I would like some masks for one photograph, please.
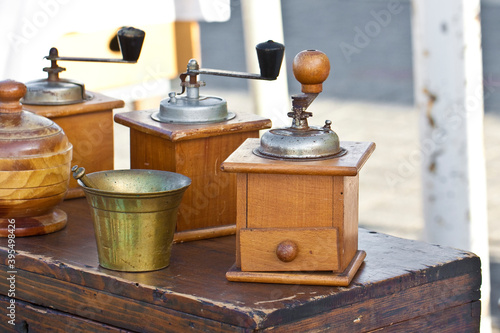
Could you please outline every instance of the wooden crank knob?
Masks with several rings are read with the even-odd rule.
[[[25,94],[27,90],[26,86],[22,83],[12,80],[5,80],[0,82],[0,113],[16,113],[22,111],[22,106],[20,100]]]
[[[318,93],[322,92],[322,83],[328,78],[330,70],[330,63],[328,58],[325,53],[317,50],[306,50],[298,53],[293,60],[293,72],[295,77],[302,85],[302,93]]]
[[[298,245],[294,242],[290,240],[286,240],[282,242],[277,246],[276,250],[276,254],[279,260],[283,262],[290,262],[294,260],[297,256],[299,251]]]

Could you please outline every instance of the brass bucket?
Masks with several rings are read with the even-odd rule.
[[[86,175],[94,188],[88,187],[79,179],[78,183],[83,189],[91,209],[97,245],[99,262],[102,267],[113,270],[134,272],[158,270],[169,266],[172,243],[177,220],[177,211],[185,191],[191,183],[190,178],[177,173],[154,170],[134,170],[118,170],[94,172]]]

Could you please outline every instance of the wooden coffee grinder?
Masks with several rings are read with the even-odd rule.
[[[77,81],[59,78],[59,73],[67,69],[58,66],[57,61],[109,62],[118,63],[136,63],[139,57],[145,35],[144,31],[128,27],[120,29],[117,35],[123,59],[82,58],[78,57],[60,57],[56,48],[51,48],[49,54],[45,58],[51,61],[51,66],[43,69],[47,74],[49,78],[28,82],[26,95],[22,98],[23,109],[51,119],[63,129],[73,146],[73,164],[85,165],[87,172],[110,170],[114,169],[113,128],[113,109],[123,107],[125,102],[94,92],[86,91],[84,84]],[[84,193],[75,180],[71,178],[66,198],[84,197]]]
[[[220,165],[230,154],[248,138],[259,138],[259,130],[271,127],[271,120],[252,114],[235,113],[228,111],[226,99],[214,96],[201,96],[199,90],[205,83],[197,79],[198,75],[213,75],[252,79],[275,80],[278,76],[284,52],[284,46],[271,40],[256,46],[261,73],[255,74],[200,68],[198,62],[193,59],[189,61],[186,72],[180,75],[182,91],[179,95],[172,91],[160,104],[159,110],[136,111],[117,114],[114,121],[130,128],[131,169],[153,169],[170,171],[182,174],[192,179],[192,185],[186,192],[180,206],[174,241],[178,242],[222,236],[235,233],[236,209],[236,176],[221,172]]]
[[[358,248],[358,189],[359,171],[375,148],[375,144],[370,142],[340,142],[338,136],[331,128],[331,121],[327,120],[323,127],[309,126],[307,120],[313,114],[305,111],[322,90],[322,84],[329,74],[330,64],[326,55],[320,51],[310,50],[301,52],[294,58],[293,69],[295,77],[302,85],[303,94],[292,96],[292,111],[287,115],[293,119],[290,127],[273,129],[265,133],[261,139],[247,139],[222,165],[223,171],[237,174],[237,227],[236,264],[225,274],[229,281],[347,286],[364,260],[366,253]]]

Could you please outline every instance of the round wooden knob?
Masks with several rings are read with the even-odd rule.
[[[22,83],[12,80],[5,80],[0,82],[0,112],[5,113],[14,113],[22,111],[22,105],[20,104],[20,100],[25,94],[27,90],[26,86]]]
[[[317,50],[306,50],[298,53],[293,60],[293,72],[295,77],[302,85],[302,93],[320,93],[322,90],[322,83],[328,78],[330,70],[330,63],[328,58],[325,53]]]
[[[294,260],[297,256],[299,251],[298,245],[294,242],[290,240],[285,240],[278,245],[276,249],[276,254],[279,260],[283,261],[284,262],[290,262]]]

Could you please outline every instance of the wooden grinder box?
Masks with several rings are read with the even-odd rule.
[[[248,138],[259,138],[259,130],[271,127],[271,120],[252,114],[237,114],[235,118],[222,122],[202,124],[187,124],[163,123],[156,121],[151,118],[152,111],[134,111],[115,115],[115,121],[130,128],[131,169],[154,169],[175,172],[189,177],[193,180],[190,187],[185,193],[179,209],[175,241],[198,239],[227,234],[234,234],[236,217],[236,176],[220,171],[220,164],[238,147]]]
[[[342,146],[348,151],[347,155],[338,158],[315,161],[295,162],[263,158],[251,153],[259,144],[259,139],[249,139],[222,164],[223,171],[237,173],[237,231],[236,264],[227,274],[227,278],[232,281],[320,284],[348,285],[367,254],[363,251],[358,251],[358,207],[359,171],[375,148],[375,144],[370,142],[341,142]],[[296,245],[295,253],[286,253],[286,242],[292,242]],[[310,274],[305,272],[320,272],[324,274]],[[286,274],[274,273],[283,271],[290,272]]]

